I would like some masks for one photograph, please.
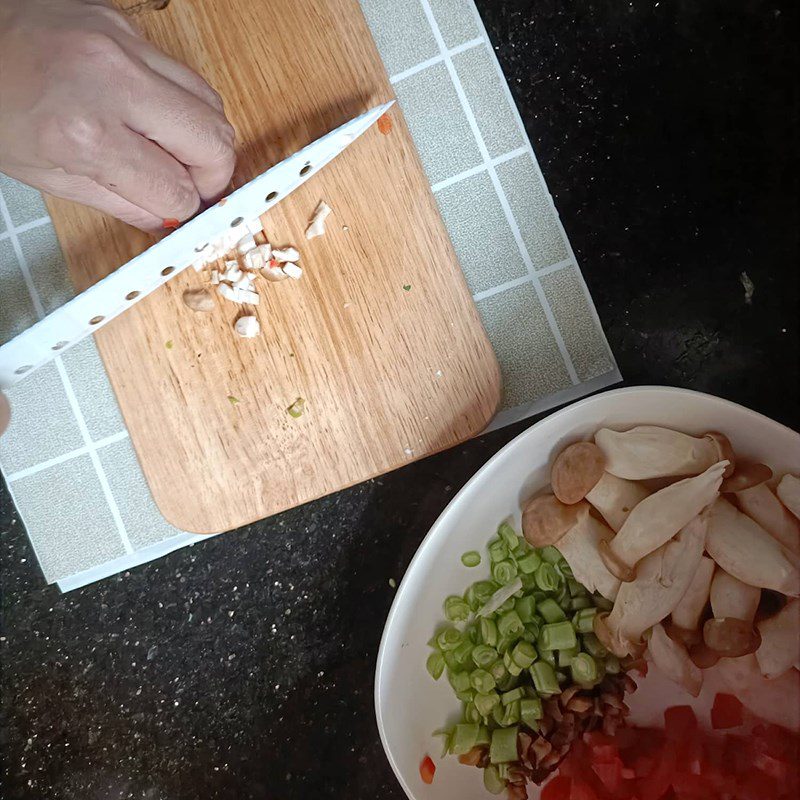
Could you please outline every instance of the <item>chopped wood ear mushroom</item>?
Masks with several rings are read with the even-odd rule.
[[[522,526],[525,539],[532,545],[536,547],[542,547],[556,544],[560,538],[576,524],[579,518],[588,508],[585,503],[581,504],[567,505],[562,503],[552,494],[537,496],[528,503],[523,512],[522,519]]]
[[[575,504],[582,500],[593,487],[598,483],[604,472],[604,455],[598,446],[590,442],[577,442],[564,449],[555,460],[551,472],[551,484],[554,494],[564,504]]]
[[[597,483],[587,494],[585,499],[600,513],[609,525],[615,532],[619,531],[635,507],[643,500],[650,495],[650,491],[638,483],[617,477],[605,471]]]
[[[643,634],[646,630],[669,616],[687,591],[702,556],[708,521],[707,510],[689,521],[675,537],[647,556],[641,561],[635,580],[620,586],[612,611],[600,624],[606,630],[594,630],[605,646],[620,657],[634,653],[641,647]]]
[[[800,519],[800,477],[789,474],[783,476],[777,488],[777,493],[779,498],[783,504],[796,518]]]
[[[769,679],[778,677],[793,667],[800,667],[800,599],[794,599],[788,603],[774,616],[759,622],[757,626],[762,641],[755,654],[762,674]]]
[[[713,465],[700,475],[679,481],[664,488],[641,501],[633,510],[615,538],[600,549],[608,568],[623,581],[630,581],[635,574],[636,566],[641,559],[665,543],[715,500],[727,462],[723,461]]]
[[[683,687],[694,697],[699,696],[703,682],[703,673],[691,660],[683,643],[674,640],[669,637],[661,624],[656,624],[651,630],[647,639],[647,653],[655,665],[669,678]]]
[[[741,581],[752,586],[771,589],[793,597],[800,595],[800,574],[795,562],[796,558],[752,519],[739,511],[721,496],[713,505],[706,541],[707,552],[724,570]]]
[[[666,428],[653,426],[639,426],[625,432],[602,429],[595,434],[595,441],[606,457],[606,471],[621,478],[639,480],[700,474],[716,463],[727,460],[726,469],[733,470],[732,449],[727,439],[721,434],[708,434],[702,437],[695,437]]]
[[[677,628],[686,631],[696,631],[699,626],[701,616],[709,600],[711,584],[715,569],[715,562],[710,558],[703,556],[700,560],[687,590],[671,614],[671,622]]]
[[[757,612],[761,597],[761,589],[744,583],[721,568],[717,568],[711,583],[709,594],[713,616],[717,618],[731,618],[742,619],[752,623]]]

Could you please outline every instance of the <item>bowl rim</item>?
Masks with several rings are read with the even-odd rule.
[[[484,474],[505,458],[508,452],[519,447],[542,426],[551,424],[580,408],[590,406],[608,398],[627,395],[670,394],[677,396],[704,398],[741,411],[781,428],[790,436],[797,437],[798,433],[789,427],[743,405],[708,393],[677,387],[653,385],[625,387],[600,392],[560,408],[539,420],[516,436],[485,462],[454,496],[433,523],[416,550],[403,575],[409,574],[430,542],[444,525],[450,510],[462,496],[483,479]],[[383,679],[385,655],[390,630],[401,606],[405,601],[406,590],[409,585],[402,579],[386,618],[376,660],[373,695],[376,721],[383,750],[399,783],[409,798],[414,797],[388,745],[380,701]]]

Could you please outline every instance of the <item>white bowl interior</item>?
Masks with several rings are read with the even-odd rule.
[[[443,621],[442,602],[450,594],[462,594],[470,583],[489,576],[485,546],[501,521],[513,515],[519,531],[521,502],[548,483],[551,459],[568,443],[590,437],[600,427],[628,428],[638,424],[657,424],[697,434],[716,429],[728,435],[739,455],[767,462],[777,474],[800,471],[800,435],[755,412],[715,397],[679,389],[647,387],[612,391],[584,400],[548,417],[521,434],[488,462],[450,503],[423,541],[402,581],[386,623],[377,663],[375,693],[377,721],[384,748],[401,785],[412,800],[483,800],[491,796],[484,790],[480,770],[461,766],[454,757],[440,758],[441,742],[431,732],[457,720],[461,708],[444,676],[435,683],[425,669],[429,638]],[[657,716],[668,704],[692,702],[688,694],[650,675],[636,697],[635,717],[642,723]],[[428,753],[437,765],[435,781],[425,786],[419,775],[419,763]],[[485,555],[479,568],[464,568],[459,557],[472,548]],[[711,704],[706,691],[695,704],[701,714]]]

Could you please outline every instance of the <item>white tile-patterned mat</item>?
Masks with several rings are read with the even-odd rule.
[[[576,262],[473,0],[360,0],[403,109],[468,282],[502,367],[505,404],[493,427],[512,422],[615,383],[619,375]],[[13,414],[11,426],[0,442],[0,466],[32,542],[46,579],[67,591],[208,538],[178,531],[165,521],[151,498],[93,340],[86,340],[9,391]],[[39,194],[0,175],[0,341],[6,340],[74,295],[60,249]]]

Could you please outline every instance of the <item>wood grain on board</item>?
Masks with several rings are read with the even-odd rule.
[[[300,247],[303,280],[260,285],[262,336],[252,340],[238,339],[231,328],[242,309],[215,296],[218,308],[211,314],[194,314],[180,300],[184,290],[204,283],[191,268],[97,333],[96,339],[149,485],[165,519],[181,529],[205,534],[231,529],[369,478],[455,444],[479,432],[492,417],[500,397],[498,369],[403,118],[395,106],[388,136],[374,127],[342,155],[262,219],[270,242]],[[135,20],[149,39],[202,74],[220,93],[237,132],[239,158],[234,184],[238,187],[307,143],[394,94],[356,0],[225,0],[172,0],[164,10],[139,13]],[[83,290],[147,247],[149,238],[122,224],[68,202],[52,200],[48,203],[75,284]],[[326,236],[307,242],[303,230],[320,198],[333,206]],[[299,397],[305,398],[305,414],[296,420],[286,410]]]

